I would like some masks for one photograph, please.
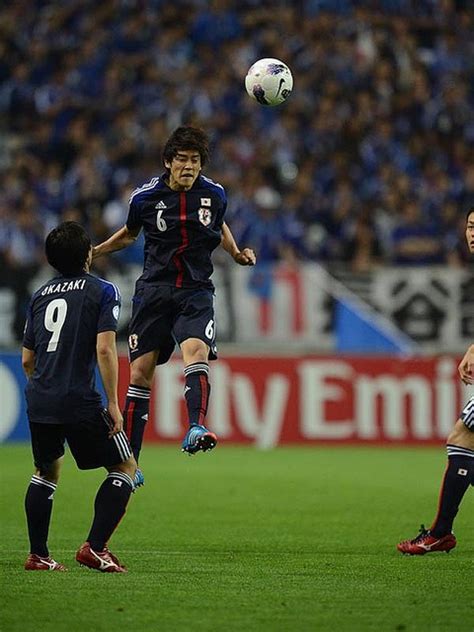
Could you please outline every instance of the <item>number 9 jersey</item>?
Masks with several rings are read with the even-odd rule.
[[[101,397],[95,387],[96,349],[97,334],[106,331],[116,331],[120,312],[121,297],[118,289],[114,284],[86,273],[79,276],[59,276],[52,279],[35,292],[29,305],[23,343],[24,347],[35,352],[35,369],[25,389],[29,417],[32,422],[53,424],[78,422],[102,407]]]

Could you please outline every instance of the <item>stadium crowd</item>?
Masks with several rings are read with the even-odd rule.
[[[458,265],[468,260],[462,237],[466,209],[474,204],[474,4],[468,0],[275,0],[101,0],[17,0],[0,8],[0,284],[13,284],[23,301],[29,282],[43,262],[43,235],[62,219],[78,219],[99,241],[125,221],[129,191],[161,172],[161,148],[171,129],[184,122],[200,125],[212,134],[213,154],[207,174],[227,187],[229,198],[228,221],[239,242],[257,248],[260,262],[299,259],[346,263],[356,270],[366,270],[380,263]],[[289,64],[295,76],[294,93],[280,108],[262,108],[246,95],[243,82],[247,68],[260,57],[277,57]],[[141,260],[142,245],[110,261],[100,260],[102,267]]]

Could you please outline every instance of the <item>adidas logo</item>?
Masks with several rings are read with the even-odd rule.
[[[141,416],[141,418],[142,420],[147,421],[148,421],[148,413],[147,413]]]
[[[155,209],[167,209],[167,207],[165,203],[164,203],[161,199],[157,205],[156,203]]]

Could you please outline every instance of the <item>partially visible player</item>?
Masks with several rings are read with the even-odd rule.
[[[93,256],[90,238],[81,226],[74,222],[65,222],[50,232],[46,239],[45,250],[48,261],[60,273],[34,293],[29,307],[22,351],[22,364],[29,381],[25,389],[35,468],[26,494],[25,505],[30,543],[30,553],[25,564],[25,570],[67,570],[64,566],[50,557],[47,543],[53,497],[58,483],[66,440],[80,470],[106,467],[108,475],[97,492],[93,522],[86,542],[77,550],[76,559],[80,564],[105,572],[125,572],[125,568],[107,548],[107,543],[125,512],[130,495],[133,490],[136,466],[127,437],[122,429],[123,421],[117,398],[118,363],[115,339],[120,307],[120,293],[114,285],[87,273]],[[103,408],[101,397],[94,387],[94,373],[98,363],[107,399],[107,409]]]
[[[185,392],[189,427],[181,447],[189,454],[210,450],[216,445],[217,437],[204,426],[210,394],[209,361],[216,359],[216,331],[213,301],[214,287],[210,278],[213,271],[211,253],[220,244],[239,265],[254,265],[257,257],[251,248],[239,249],[224,219],[227,201],[223,187],[200,173],[209,156],[208,138],[202,130],[187,125],[176,129],[166,142],[162,157],[166,172],[132,192],[128,217],[125,225],[107,240],[94,248],[94,257],[120,250],[134,242],[142,228],[145,235],[145,253],[144,270],[136,285],[129,333],[130,381],[124,414],[126,430],[137,462],[140,453],[145,425],[148,418],[150,393],[156,365],[168,362],[177,342],[181,350],[184,362]]]
[[[456,546],[456,539],[452,531],[453,523],[464,495],[470,485],[474,485],[474,397],[471,397],[464,408],[447,439],[448,464],[443,479],[440,492],[438,511],[432,526],[427,531],[422,524],[419,536],[413,539],[400,542],[397,547],[400,552],[414,555],[422,555],[430,552],[441,551],[448,552]],[[474,344],[468,348],[458,368],[461,380],[467,385],[474,385]],[[470,252],[474,255],[474,207],[467,213],[466,238]]]

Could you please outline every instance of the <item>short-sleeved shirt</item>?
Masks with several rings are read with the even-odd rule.
[[[131,195],[129,212],[126,224],[129,229],[134,231],[143,227],[145,237],[144,258],[144,270],[137,282],[137,288],[143,283],[174,286],[180,288],[214,288],[210,278],[213,271],[211,252],[221,243],[222,229],[227,203],[226,195],[223,187],[202,175],[198,176],[192,187],[187,191],[173,191],[165,181],[166,175],[154,178],[150,182],[135,190]]]
[[[121,300],[119,291],[115,284],[85,273],[79,277],[59,276],[50,280],[33,294],[28,310],[23,346],[35,352],[35,365],[33,374],[27,384],[25,391],[30,421],[38,423],[72,423],[82,420],[102,406],[102,399],[95,387],[96,347],[98,333],[117,330]]]

